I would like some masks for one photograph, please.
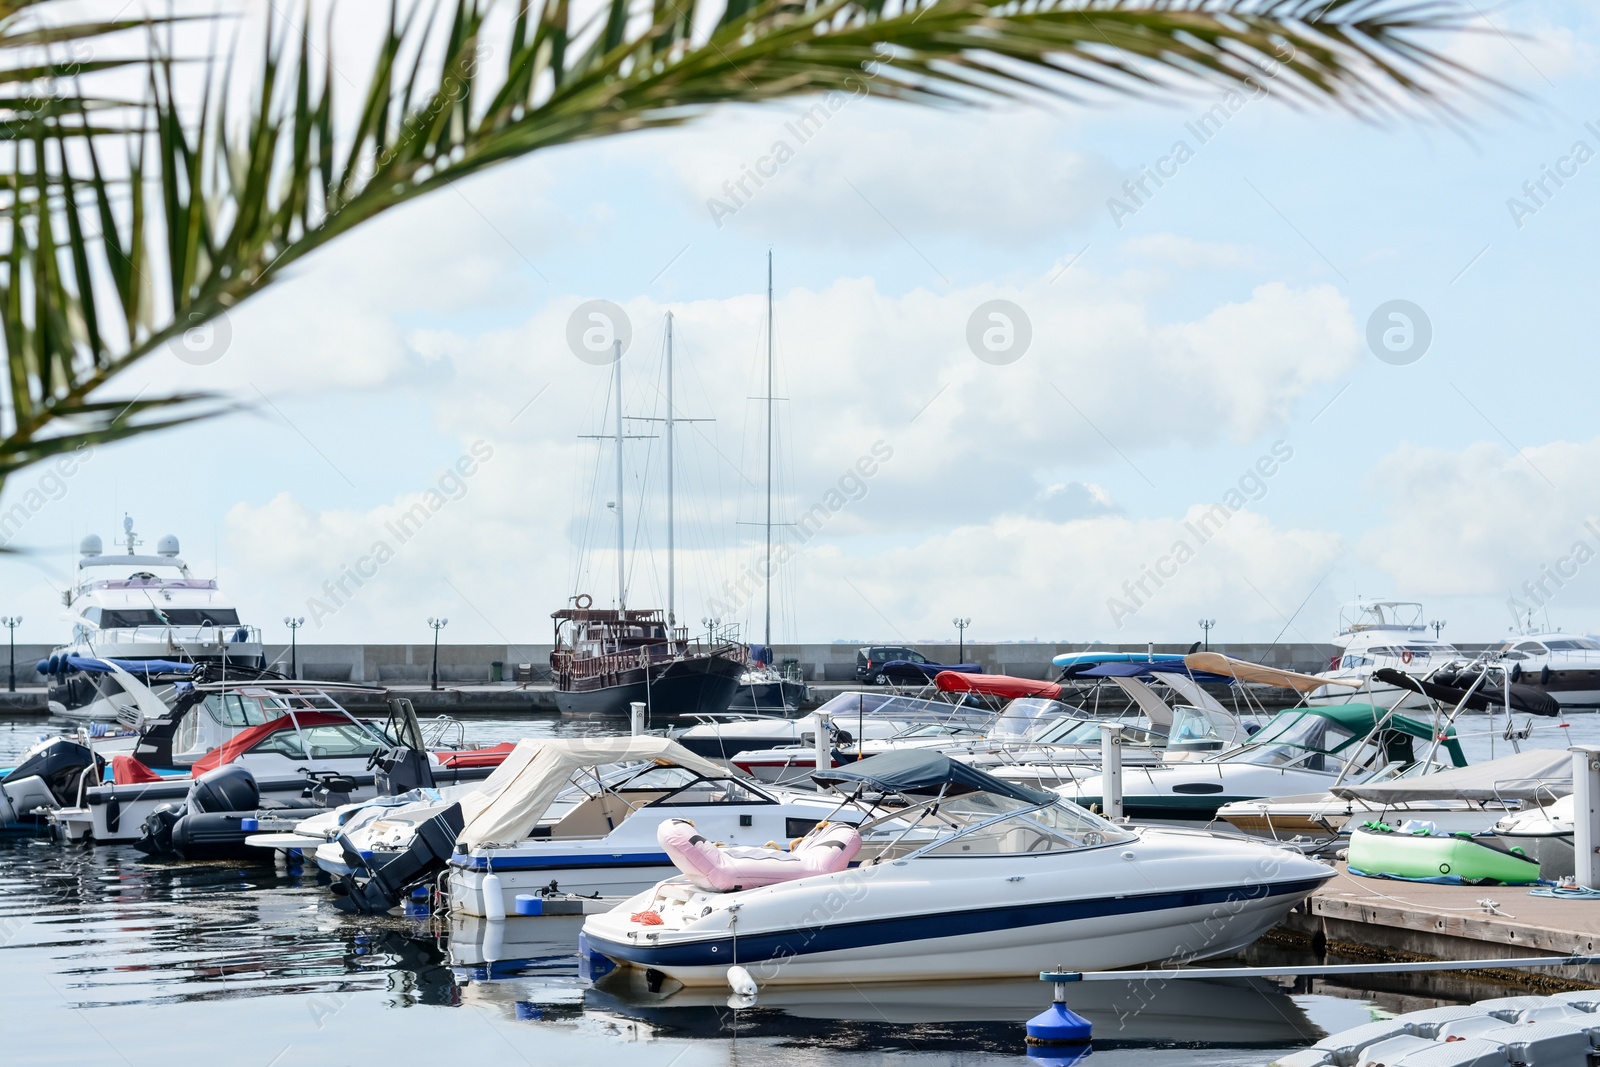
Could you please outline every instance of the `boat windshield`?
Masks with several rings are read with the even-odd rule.
[[[1073,804],[1057,801],[1038,806],[987,792],[974,792],[939,804],[932,818],[948,827],[948,832],[918,854],[942,857],[988,856],[1062,852],[1133,840],[1136,836]]]
[[[1566,638],[1552,638],[1543,640],[1543,644],[1552,651],[1600,650],[1600,641],[1587,637],[1570,637]]]
[[[281,699],[273,696],[224,692],[210,694],[205,697],[203,705],[208,715],[219,724],[229,727],[258,726],[289,711],[289,705]]]
[[[1176,704],[1173,708],[1173,722],[1168,734],[1168,747],[1192,749],[1219,746],[1226,743],[1226,738],[1219,732],[1212,716],[1197,708]]]
[[[1022,739],[1036,732],[1050,729],[1056,721],[1064,717],[1082,715],[1079,710],[1056,700],[1034,697],[1013,699],[1005,707],[990,729],[990,736],[999,739]]]
[[[1343,761],[1333,753],[1348,746],[1358,735],[1334,720],[1313,713],[1303,712],[1297,714],[1283,713],[1265,726],[1241,749],[1232,757],[1236,761],[1266,766],[1286,766],[1296,764],[1312,770],[1340,770]]]
[[[1099,746],[1101,742],[1101,722],[1118,722],[1123,726],[1122,741],[1128,745],[1147,745],[1161,741],[1161,732],[1152,729],[1146,720],[1089,719],[1073,718],[1056,722],[1033,739],[1042,744],[1069,746]]]
[[[945,701],[890,694],[864,693],[843,693],[818,708],[818,714],[826,713],[835,721],[846,727],[859,720],[888,720],[919,724],[926,723],[960,723],[980,729],[985,728],[995,717],[995,713],[976,706],[956,704]]]

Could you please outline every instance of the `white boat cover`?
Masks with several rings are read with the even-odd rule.
[[[476,790],[461,799],[464,827],[457,840],[471,848],[515,845],[525,840],[546,810],[577,771],[612,764],[647,760],[675,765],[712,777],[725,777],[738,773],[701,757],[667,738],[648,736],[561,739],[526,739],[519,741],[507,758]]]
[[[1329,685],[1361,688],[1359,682],[1313,676],[1237,659],[1218,653],[1202,652],[1189,654],[1184,657],[1184,665],[1194,670],[1236,678],[1241,681],[1252,682],[1307,692]]]
[[[1331,791],[1337,797],[1389,804],[1436,800],[1490,801],[1499,800],[1521,800],[1545,803],[1572,792],[1572,755],[1564,749],[1543,749],[1519,753],[1479,764],[1408,778],[1403,778],[1366,785],[1343,785],[1334,787]]]

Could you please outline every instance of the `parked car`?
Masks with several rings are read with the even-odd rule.
[[[941,671],[950,670],[966,673],[982,673],[981,664],[945,664],[932,661],[922,654],[902,646],[869,646],[857,650],[856,677],[873,685],[898,684],[925,684]]]

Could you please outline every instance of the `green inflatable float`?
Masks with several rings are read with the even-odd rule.
[[[1444,884],[1488,884],[1525,885],[1540,883],[1540,863],[1525,856],[1520,848],[1504,851],[1479,842],[1468,833],[1450,834],[1424,831],[1404,832],[1382,823],[1368,822],[1351,833],[1347,864],[1351,874]]]

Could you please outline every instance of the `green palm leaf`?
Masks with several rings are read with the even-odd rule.
[[[575,23],[568,0],[515,0],[490,34],[490,0],[392,8],[382,41],[353,100],[336,106],[335,41],[320,39],[308,6],[295,33],[269,30],[255,64],[244,73],[230,60],[172,55],[166,26],[114,22],[54,25],[39,17],[56,4],[0,2],[0,121],[13,150],[0,172],[0,221],[10,236],[0,274],[0,310],[7,361],[5,425],[0,426],[0,477],[58,451],[166,427],[221,410],[213,398],[174,394],[123,404],[96,399],[115,376],[184,332],[251,297],[304,255],[381,212],[497,163],[554,145],[687,122],[715,105],[840,92],[950,108],[1041,96],[1159,95],[1188,84],[1271,86],[1284,97],[1373,117],[1421,103],[1445,114],[1484,84],[1427,43],[1430,34],[1462,27],[1459,9],[1445,0],[611,0],[589,22]],[[133,103],[85,89],[133,62],[144,72],[145,96]],[[186,59],[210,60],[199,99],[180,99],[173,71]],[[105,59],[51,54],[90,40],[108,45]],[[115,52],[132,25],[143,26],[139,48]],[[250,93],[229,91],[249,75]],[[353,123],[334,122],[354,105]]]

